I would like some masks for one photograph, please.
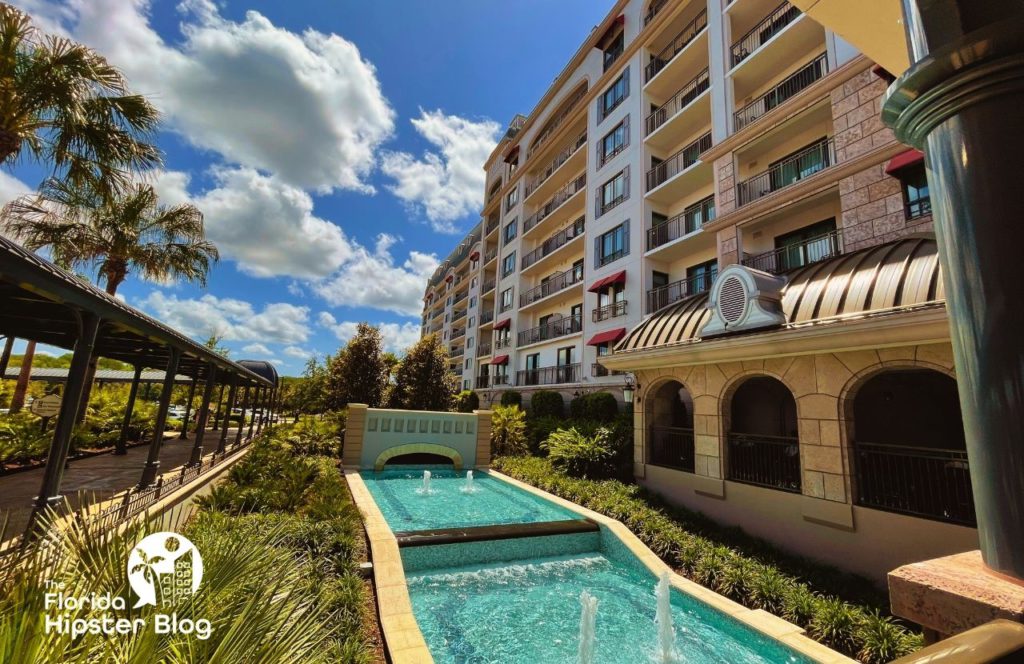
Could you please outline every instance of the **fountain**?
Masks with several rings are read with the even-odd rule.
[[[416,490],[417,493],[423,495],[429,495],[432,493],[431,484],[431,471],[427,470],[424,470],[423,475],[422,487]]]
[[[473,470],[468,470],[466,476],[466,481],[464,485],[461,490],[463,493],[470,494],[476,493],[477,489],[474,485],[474,479]]]
[[[592,664],[594,659],[595,647],[596,616],[598,600],[584,589],[580,596],[581,608],[580,631],[580,639],[578,653],[579,664]]]
[[[672,620],[670,597],[671,587],[668,572],[663,572],[655,588],[655,592],[657,603],[655,620],[657,627],[658,641],[655,661],[661,664],[671,664],[677,661],[675,654],[675,635]]]

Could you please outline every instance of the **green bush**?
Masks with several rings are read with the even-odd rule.
[[[472,390],[464,390],[456,396],[454,407],[456,412],[465,413],[471,413],[475,410],[478,410],[480,406],[479,396]]]
[[[512,390],[508,390],[502,393],[500,401],[500,405],[505,406],[515,406],[522,407],[522,396],[520,392]]]
[[[921,648],[922,638],[894,620],[879,613],[887,604],[887,597],[873,589],[871,582],[783,552],[734,528],[723,528],[698,513],[669,506],[637,485],[614,481],[597,481],[572,477],[555,469],[553,458],[509,457],[494,459],[494,466],[506,474],[621,521],[659,556],[680,573],[749,607],[770,611],[806,629],[810,636],[867,664],[882,664]]]
[[[619,414],[619,405],[614,396],[608,392],[597,392],[579,396],[573,399],[570,405],[571,416],[575,419],[590,420],[605,423],[612,422]]]
[[[616,470],[615,460],[616,454],[613,448],[612,431],[602,426],[592,433],[585,433],[573,427],[567,430],[559,430],[552,433],[546,442],[550,460],[553,466],[574,477],[584,477],[594,479],[605,479],[614,475]]]
[[[565,419],[554,417],[547,417],[531,417],[527,419],[526,426],[526,433],[528,442],[529,452],[536,455],[547,455],[547,447],[545,443],[551,434],[566,425]]]
[[[528,452],[526,436],[525,413],[517,406],[499,406],[494,408],[492,414],[492,425],[491,440],[492,454],[499,455],[520,455]]]
[[[530,404],[530,418],[554,417],[559,418],[564,418],[564,399],[560,393],[552,390],[543,390],[535,392],[531,395]]]

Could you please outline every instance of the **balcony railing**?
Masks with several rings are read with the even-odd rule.
[[[580,363],[569,364],[522,370],[518,371],[516,384],[520,386],[545,385],[572,383],[580,382]]]
[[[585,129],[573,142],[556,155],[543,172],[533,178],[526,184],[525,195],[527,197],[542,184],[563,164],[578,150],[586,144],[587,140],[587,133]]]
[[[482,325],[493,321],[495,316],[493,309],[488,309],[481,312],[480,317],[480,324]]]
[[[496,279],[492,279],[483,282],[481,289],[481,294],[487,294],[495,288],[496,284]]]
[[[617,317],[626,315],[627,311],[627,300],[620,301],[596,308],[592,310],[592,322],[598,322]]]
[[[648,192],[695,164],[698,160],[700,155],[712,147],[712,133],[708,132],[667,159],[648,171],[646,175]]]
[[[643,18],[643,25],[647,26],[664,7],[667,4],[668,0],[653,0]]]
[[[647,313],[652,313],[680,300],[709,290],[717,275],[717,269],[713,269],[706,272],[647,291]]]
[[[507,337],[499,336],[495,338],[494,345],[495,350],[499,350],[511,347],[512,343],[511,336]]]
[[[801,491],[799,442],[797,438],[750,434],[728,433],[727,477],[731,480],[796,493]]]
[[[500,222],[497,218],[492,221],[488,222],[486,226],[485,235],[489,235],[491,233],[499,227]]]
[[[583,267],[575,267],[560,273],[556,274],[543,283],[525,292],[520,295],[520,307],[526,306],[583,281]]]
[[[695,469],[695,456],[694,433],[693,429],[679,427],[659,426],[651,426],[649,430],[649,464],[671,468],[693,473]]]
[[[702,9],[698,15],[680,31],[678,35],[645,66],[645,82],[649,82],[679,53],[697,37],[707,27],[707,16],[706,9]]]
[[[475,383],[475,389],[487,389],[490,385],[492,377],[487,375],[476,376]]]
[[[452,340],[463,337],[466,331],[463,327],[462,329],[457,329],[452,332],[450,336]]]
[[[649,114],[646,119],[646,134],[650,135],[669,120],[688,106],[705,91],[710,88],[709,70],[706,68],[680,89],[663,105]]]
[[[743,259],[742,264],[749,267],[774,274],[779,274],[793,269],[838,256],[842,254],[842,238],[841,229],[833,231],[808,239],[796,244],[789,245],[770,251]]]
[[[504,313],[510,311],[514,307],[514,303],[510,301],[509,303],[501,302],[499,304],[499,313]]]
[[[737,194],[738,204],[742,206],[808,177],[835,164],[834,141],[830,138],[814,144],[794,155],[771,166],[768,170],[737,184]]]
[[[659,224],[648,230],[647,239],[647,249],[650,250],[668,243],[698,230],[715,218],[715,201],[712,195],[688,207],[681,213]]]
[[[854,444],[857,504],[878,509],[945,521],[975,527],[976,523],[975,509],[966,451],[858,442]]]
[[[732,45],[732,67],[736,66],[797,18],[802,12],[788,2],[784,2]]]
[[[483,343],[478,346],[477,351],[477,357],[481,357],[490,355],[492,351],[492,346],[488,343]]]
[[[824,77],[828,70],[827,55],[821,54],[809,63],[782,81],[770,90],[742,108],[734,114],[734,129],[737,131],[743,128],[817,81]]]
[[[532,143],[530,149],[530,156],[540,148],[561,126],[586,94],[588,89],[586,85],[583,85],[574,93],[570,99],[565,102],[562,109],[546,126],[543,132],[536,137]]]
[[[510,376],[500,374],[498,375],[491,376],[491,384],[493,388],[500,385],[510,385]]]
[[[524,221],[523,228],[524,235],[569,199],[584,188],[586,184],[586,174],[584,173],[555,192],[550,199],[528,218]]]
[[[457,311],[453,313],[451,320],[453,323],[465,317],[467,312],[466,310],[460,310],[462,311]]]
[[[616,370],[611,370],[596,362],[592,364],[592,369],[591,373],[592,377],[604,377],[621,375],[623,372]]]
[[[572,240],[582,235],[584,231],[584,223],[585,217],[582,216],[569,226],[548,238],[539,246],[530,252],[523,256],[521,263],[521,269],[525,269],[529,267],[568,243]]]
[[[457,304],[464,300],[468,297],[468,291],[465,291],[453,297],[452,302],[452,306]]]
[[[582,331],[582,315],[578,314],[570,316],[564,316],[536,327],[521,331],[517,334],[517,346],[523,346],[562,337]]]
[[[490,249],[485,252],[484,259],[484,265],[490,262],[496,258],[498,251],[497,247],[493,247],[495,248]]]
[[[454,358],[456,357],[460,357],[464,355],[464,348],[459,346],[450,346],[449,351],[450,357]]]

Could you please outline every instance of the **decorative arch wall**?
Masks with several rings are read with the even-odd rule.
[[[459,451],[447,446],[429,443],[410,443],[388,448],[380,453],[374,462],[374,470],[378,472],[384,469],[385,465],[392,459],[401,456],[415,454],[430,454],[450,459],[456,471],[461,470],[463,465],[463,458]]]

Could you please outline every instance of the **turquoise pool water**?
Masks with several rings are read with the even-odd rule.
[[[580,518],[574,513],[517,488],[506,482],[489,476],[486,472],[476,471],[473,484],[475,493],[463,492],[466,485],[466,472],[432,467],[431,491],[429,495],[422,493],[423,468],[412,469],[388,469],[381,472],[363,471],[361,476],[392,531],[397,532],[505,524],[531,523]]]

